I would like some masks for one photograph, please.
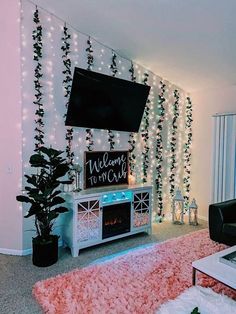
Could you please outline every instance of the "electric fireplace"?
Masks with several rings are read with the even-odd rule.
[[[103,206],[102,232],[102,239],[104,239],[125,233],[130,232],[130,218],[131,206],[131,202],[126,202],[122,203],[118,203],[110,205]]]

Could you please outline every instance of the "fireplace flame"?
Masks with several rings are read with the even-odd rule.
[[[105,221],[105,224],[103,225],[108,226],[112,226],[113,225],[122,223],[122,219],[120,218],[116,218],[109,220]]]

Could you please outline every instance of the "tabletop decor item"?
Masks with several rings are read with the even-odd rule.
[[[74,164],[73,166],[73,170],[75,174],[75,183],[74,190],[72,191],[76,192],[80,192],[81,191],[80,182],[80,176],[82,169],[82,167],[78,164]]]
[[[198,207],[196,203],[196,201],[194,198],[189,206],[189,225],[197,226],[198,224],[198,210],[197,212]]]
[[[184,214],[184,197],[183,197],[181,192],[180,189],[177,189],[174,197],[172,203],[172,223],[175,224],[184,224],[184,218],[183,220]]]

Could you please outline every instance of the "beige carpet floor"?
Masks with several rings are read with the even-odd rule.
[[[197,227],[186,225],[174,225],[167,221],[157,224],[153,224],[153,235],[141,234],[110,242],[95,247],[91,247],[80,251],[80,256],[73,258],[68,249],[60,249],[59,259],[58,263],[46,268],[39,268],[32,265],[31,256],[13,256],[0,254],[0,314],[37,314],[42,313],[41,309],[33,298],[31,294],[34,283],[40,280],[62,273],[67,272],[73,269],[83,267],[109,256],[115,254],[131,249],[137,248],[144,245],[160,242],[198,230],[202,229],[207,227],[207,222],[201,221]]]

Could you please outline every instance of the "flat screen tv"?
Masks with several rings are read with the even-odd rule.
[[[79,68],[75,68],[74,72],[71,92],[70,96],[65,124],[69,126],[100,129],[104,129],[131,132],[138,132],[149,92],[150,86],[137,83],[121,79],[95,72]]]

